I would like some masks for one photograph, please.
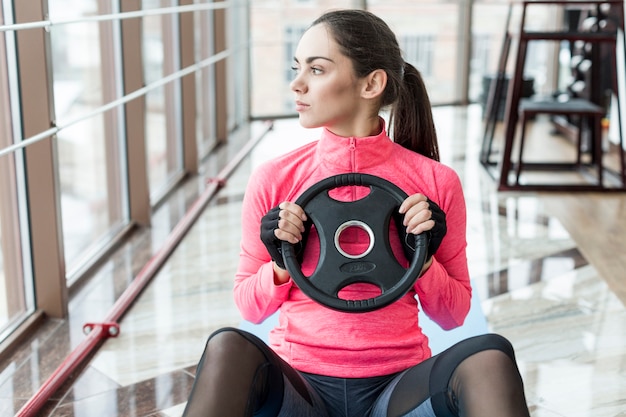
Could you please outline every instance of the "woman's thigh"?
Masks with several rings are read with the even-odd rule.
[[[435,417],[431,402],[431,393],[429,384],[432,368],[436,360],[435,356],[399,374],[390,381],[373,406],[369,417],[385,417],[394,416],[419,417]],[[405,413],[410,411],[410,415]]]
[[[433,416],[442,417],[453,417],[457,415],[456,407],[452,405],[451,397],[452,393],[449,384],[452,374],[462,361],[475,354],[485,350],[494,349],[502,351],[515,361],[513,350],[509,342],[501,336],[493,334],[487,334],[466,339],[435,356],[403,372],[391,381],[375,404],[370,417],[429,417]]]
[[[282,402],[278,415],[265,413],[261,409],[259,413],[255,413],[254,417],[292,417],[296,416],[307,417],[333,417],[327,412],[325,403],[315,389],[311,387],[308,381],[304,380],[304,386],[307,392],[308,399],[302,395],[302,387],[295,388],[290,379],[284,376],[284,381]]]
[[[223,329],[237,333],[257,348],[267,361],[264,366],[270,367],[270,371],[266,373],[269,377],[264,380],[267,385],[260,390],[267,392],[265,400],[259,409],[255,410],[254,417],[291,417],[295,416],[308,417],[330,417],[326,411],[324,403],[316,391],[303,376],[300,372],[296,370],[274,352],[268,345],[255,335],[239,329]]]

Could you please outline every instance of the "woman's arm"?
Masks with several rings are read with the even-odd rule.
[[[428,197],[438,204],[445,213],[447,232],[433,258],[433,262],[417,281],[415,288],[424,312],[444,329],[451,329],[462,325],[470,307],[471,297],[471,288],[466,253],[466,207],[462,187],[457,175],[451,169],[448,176],[440,176],[437,188],[439,195]]]
[[[269,210],[278,204],[271,200],[275,190],[273,184],[268,182],[261,171],[250,177],[244,196],[242,207],[240,260],[234,283],[234,298],[243,318],[254,323],[259,323],[274,313],[289,296],[292,283],[286,272],[281,270],[272,260],[265,246],[260,238],[260,229],[261,219]]]

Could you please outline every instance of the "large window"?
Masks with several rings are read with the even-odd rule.
[[[180,80],[175,80],[147,93],[147,150],[148,171],[152,202],[155,203],[175,184],[182,174],[182,144],[181,137],[182,131],[180,115],[173,109],[180,108],[181,93],[180,88]],[[178,47],[178,16],[169,14],[144,17],[142,22],[143,40],[143,47],[144,75],[146,84],[154,83],[180,69],[180,55]],[[163,7],[174,6],[177,1],[171,0],[142,0],[142,9],[147,10]]]
[[[6,150],[14,144],[14,139],[19,136],[15,134],[11,111],[3,111],[0,115],[0,152],[5,151],[0,156],[0,341],[16,327],[34,308],[34,298],[32,288],[32,276],[29,264],[29,245],[24,193],[23,158],[22,151],[8,152]],[[12,56],[13,34],[0,32],[0,109],[9,109],[15,104],[11,101],[16,97],[15,61],[6,58]],[[0,6],[0,25],[7,23],[4,19],[4,10]],[[7,55],[7,46],[10,51]]]
[[[119,23],[114,21],[98,22],[83,22],[54,25],[50,30],[54,107],[57,125],[63,128],[57,136],[58,161],[65,260],[68,277],[72,277],[90,257],[129,221],[125,196],[122,148],[120,106],[103,112],[97,110],[102,106],[121,97],[121,78],[119,74],[119,50],[115,47],[114,38],[119,28]],[[116,10],[99,8],[103,3],[96,0],[58,0],[49,3],[50,19],[58,21],[78,20],[101,14],[109,14]]]
[[[412,63],[422,74],[427,87],[431,102],[435,104],[446,104],[460,101],[461,95],[459,88],[458,70],[461,63],[460,43],[459,34],[463,27],[460,12],[460,2],[455,2],[432,0],[423,0],[408,2],[399,0],[381,1],[368,1],[368,9],[386,21],[398,37],[406,61]]]
[[[435,39],[434,35],[427,34],[425,35],[407,34],[398,37],[398,41],[403,52],[405,61],[410,63],[418,68],[423,77],[427,78],[433,76],[435,51],[434,53]]]
[[[13,331],[28,332],[28,325],[37,323],[40,317],[67,317],[72,290],[91,277],[110,253],[137,228],[149,227],[155,206],[184,178],[197,173],[199,165],[220,140],[227,140],[233,129],[246,123],[249,117],[248,1],[217,2],[209,0],[65,0],[24,2],[13,0],[0,0],[0,343]]]
[[[216,107],[215,86],[215,75],[216,73],[214,65],[203,65],[201,69],[195,74],[195,82],[198,93],[196,96],[196,132],[198,152],[201,156],[207,155],[217,142],[217,137],[215,111]],[[196,12],[194,16],[194,27],[195,31],[194,35],[196,47],[194,53],[196,62],[201,63],[205,62],[215,53],[214,44],[214,34],[213,29],[214,13],[212,10]]]

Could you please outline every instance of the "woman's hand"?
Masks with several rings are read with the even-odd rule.
[[[414,194],[406,198],[399,208],[399,212],[404,215],[403,225],[406,227],[407,232],[416,235],[426,231],[430,230],[434,227],[435,223],[434,219],[431,219],[432,215],[427,197],[420,193]]]
[[[294,203],[285,201],[279,204],[279,217],[278,226],[274,231],[275,237],[281,240],[289,241],[292,244],[296,244],[301,241],[302,241],[305,230],[305,224],[307,217],[303,209],[298,205]]]
[[[296,244],[301,243],[306,230],[305,223],[307,219],[306,215],[300,206],[294,203],[285,201],[269,211],[261,220],[261,229],[260,236],[274,262],[275,284],[282,284],[288,281],[289,275],[285,269],[281,251],[282,242],[286,241],[292,244]]]
[[[406,198],[399,208],[399,212],[404,215],[403,225],[406,227],[407,236],[428,232],[429,236],[428,251],[425,265],[421,272],[423,272],[431,266],[433,256],[439,247],[447,231],[446,220],[445,214],[438,205],[422,194],[417,193]],[[415,251],[415,239],[406,239],[405,246],[413,252]]]

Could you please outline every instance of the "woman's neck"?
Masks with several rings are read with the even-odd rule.
[[[326,128],[337,136],[346,137],[364,137],[375,136],[381,133],[383,126],[383,122],[382,124],[380,118],[377,114],[375,117],[354,123],[350,126],[330,126]]]

